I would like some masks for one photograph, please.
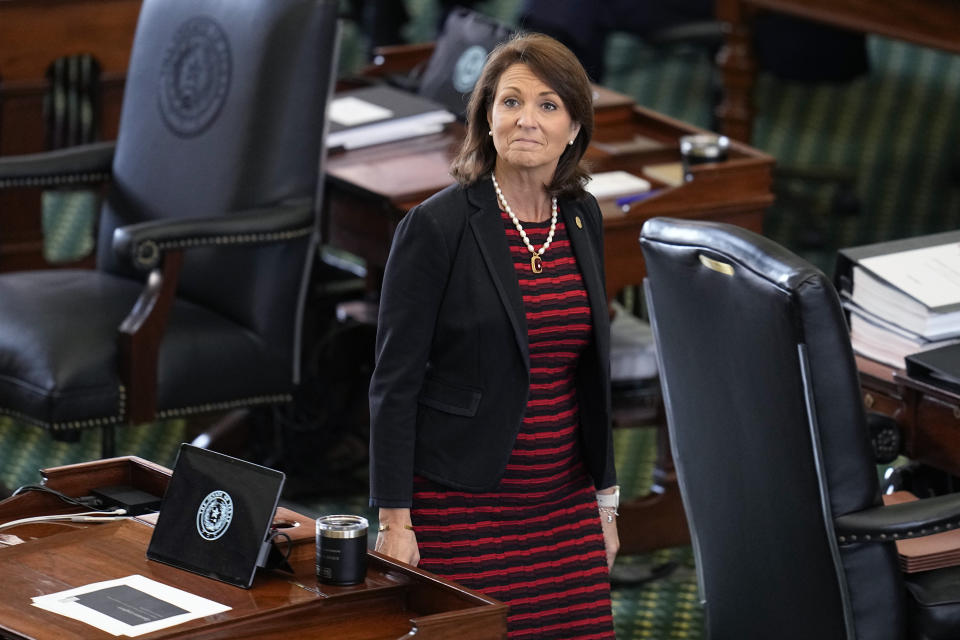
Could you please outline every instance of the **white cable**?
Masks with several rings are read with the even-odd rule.
[[[94,511],[71,514],[57,514],[24,518],[0,524],[0,530],[6,529],[26,524],[53,521],[86,522],[99,522],[116,520],[124,518],[127,511],[121,508],[110,511]]]

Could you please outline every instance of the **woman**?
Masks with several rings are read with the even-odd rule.
[[[619,546],[615,519],[617,502],[609,414],[609,320],[604,284],[601,216],[596,201],[583,190],[588,175],[580,164],[593,130],[592,91],[587,76],[571,52],[550,37],[532,34],[515,37],[492,52],[467,106],[467,136],[451,170],[458,182],[411,210],[398,227],[387,265],[380,306],[376,367],[371,384],[371,505],[380,507],[379,552],[444,576],[509,604],[508,629],[515,638],[613,638],[608,573]]]

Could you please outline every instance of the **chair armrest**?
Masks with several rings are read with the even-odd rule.
[[[69,185],[102,183],[110,178],[115,146],[115,141],[75,146],[48,152],[0,157],[0,189],[9,188],[35,188],[58,187]]]
[[[161,220],[133,224],[115,229],[113,239],[113,247],[116,254],[142,270],[149,270],[160,264],[164,251],[214,246],[235,245],[252,245],[286,241],[312,234],[314,230],[314,203],[312,199],[306,198],[282,203],[275,206],[252,209],[221,217],[169,221]]]
[[[960,528],[960,493],[947,495],[876,507],[834,518],[835,529],[840,543],[853,542],[886,541],[922,537],[953,529]]]

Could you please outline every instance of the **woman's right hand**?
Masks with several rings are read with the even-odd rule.
[[[376,551],[399,561],[415,566],[419,563],[420,556],[415,533],[412,529],[410,510],[406,508],[380,508],[379,513],[380,530],[375,545]]]

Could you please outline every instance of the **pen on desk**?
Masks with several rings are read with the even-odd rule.
[[[644,200],[655,195],[661,191],[660,188],[639,193],[621,197],[615,201],[616,205],[623,211],[627,213],[633,204]]]

